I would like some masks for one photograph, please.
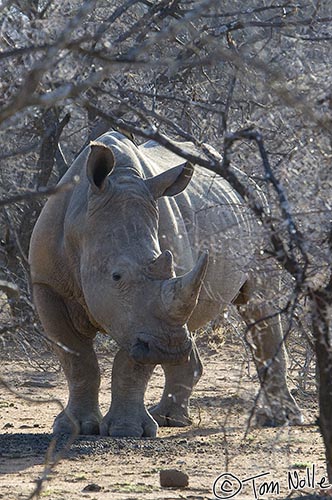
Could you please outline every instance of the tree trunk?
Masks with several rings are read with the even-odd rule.
[[[312,309],[312,316],[313,332],[315,340],[315,347],[319,380],[319,426],[324,441],[329,482],[332,483],[332,341],[331,337],[332,333],[331,328],[332,292],[332,274],[330,280],[326,287],[318,290],[311,290],[310,294]]]
[[[24,324],[31,313],[31,306],[30,301],[26,299],[29,295],[29,276],[28,255],[30,239],[33,228],[43,206],[42,202],[38,199],[33,199],[25,203],[23,216],[19,218],[19,223],[12,215],[10,210],[5,211],[6,216],[7,228],[4,244],[7,260],[7,270],[9,271],[10,277],[20,288],[20,295],[13,297],[7,295],[13,317],[20,324]],[[60,136],[70,117],[68,113],[60,122],[58,116],[58,111],[54,108],[50,108],[43,114],[41,122],[41,127],[44,132],[41,143],[36,175],[30,186],[34,188],[46,187],[50,179],[52,174]],[[23,285],[27,283],[27,287]]]

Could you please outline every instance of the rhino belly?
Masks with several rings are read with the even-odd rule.
[[[223,209],[216,220],[211,220],[200,221],[199,232],[196,226],[196,240],[194,246],[197,252],[209,250],[209,264],[202,288],[198,303],[190,320],[190,327],[194,329],[199,328],[217,316],[228,305],[235,299],[246,280],[255,260],[255,253],[250,229],[242,217],[235,213],[228,213]]]

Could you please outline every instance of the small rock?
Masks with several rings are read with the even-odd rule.
[[[3,429],[12,428],[14,427],[14,424],[9,422],[5,423],[7,424],[4,424]]]
[[[84,487],[82,491],[85,492],[96,492],[101,491],[102,487],[99,485],[95,483],[91,483]]]
[[[166,487],[181,488],[187,487],[189,483],[189,476],[185,473],[179,470],[175,469],[160,470],[160,483],[162,487]]]

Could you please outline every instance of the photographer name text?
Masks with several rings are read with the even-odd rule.
[[[276,480],[272,479],[271,472],[263,472],[254,476],[243,478],[229,472],[224,473],[217,477],[213,486],[213,493],[217,499],[229,499],[239,497],[245,486],[247,495],[251,495],[253,500],[263,500],[268,497],[280,495],[287,490],[288,492],[307,489],[318,489],[323,490],[331,487],[326,477],[318,475],[315,464],[300,471],[294,470],[287,472],[286,477],[282,480]]]

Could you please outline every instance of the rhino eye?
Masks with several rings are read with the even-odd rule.
[[[120,274],[115,272],[115,273],[112,274],[112,279],[115,281],[120,281],[121,277],[121,275]]]

